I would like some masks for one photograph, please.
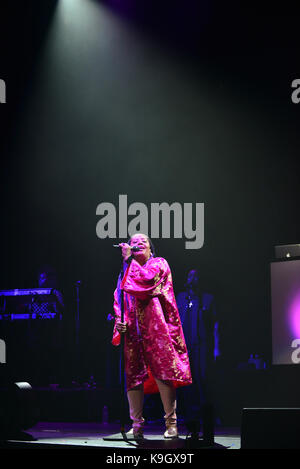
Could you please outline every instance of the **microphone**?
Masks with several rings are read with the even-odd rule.
[[[140,251],[140,248],[136,246],[132,247],[129,248],[134,252],[136,252]],[[118,248],[121,249],[121,246],[117,245],[113,245],[114,248]]]

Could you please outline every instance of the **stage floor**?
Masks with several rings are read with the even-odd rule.
[[[186,450],[187,448],[230,449],[240,449],[240,433],[238,428],[215,428],[214,444],[208,447],[203,444],[200,433],[200,440],[196,444],[189,442],[189,446],[187,446],[187,431],[183,424],[178,426],[180,435],[179,439],[173,440],[163,440],[163,434],[164,428],[162,423],[153,422],[146,425],[144,431],[145,440],[140,444],[133,440],[127,441],[121,441],[120,424],[116,423],[105,424],[92,422],[83,423],[65,422],[40,422],[32,428],[25,432],[33,437],[34,441],[22,441],[22,439],[14,439],[8,440],[3,444],[8,448],[19,448],[42,449],[71,447],[76,448],[86,448],[129,449],[139,449]],[[130,426],[126,426],[126,431],[130,430]],[[107,436],[110,440],[104,440]]]

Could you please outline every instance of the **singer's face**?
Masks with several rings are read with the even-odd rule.
[[[136,234],[131,237],[130,242],[130,246],[139,248],[139,251],[133,253],[134,257],[140,257],[138,258],[144,257],[142,258],[148,259],[149,258],[151,254],[151,250],[149,241],[147,236],[143,234]]]

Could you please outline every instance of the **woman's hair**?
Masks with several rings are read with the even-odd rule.
[[[155,256],[156,258],[155,248],[153,243],[151,239],[146,235],[145,235],[147,238],[149,242],[151,252],[154,258]],[[127,244],[131,245],[131,238],[133,237],[130,237],[127,242]]]

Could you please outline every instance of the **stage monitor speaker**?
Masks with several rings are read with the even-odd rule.
[[[241,437],[241,449],[300,449],[300,408],[244,408],[242,414]]]

